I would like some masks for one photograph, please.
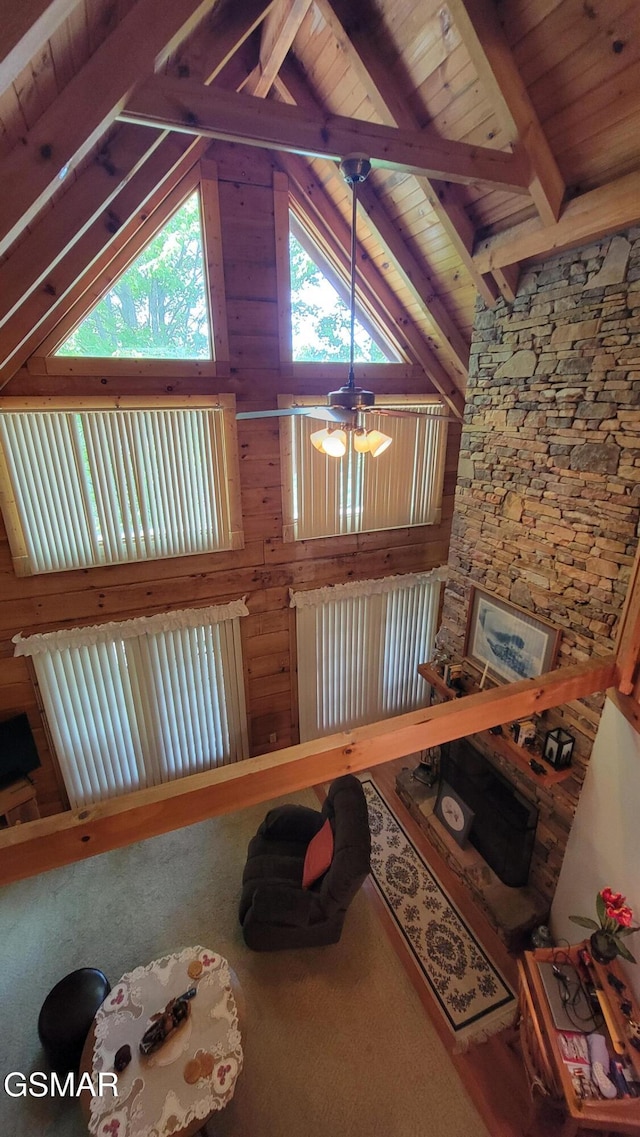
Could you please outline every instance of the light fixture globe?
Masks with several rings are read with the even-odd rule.
[[[391,445],[392,441],[391,437],[376,429],[368,432],[368,447],[370,454],[374,457],[378,457]]]
[[[354,432],[353,440],[354,450],[359,453],[368,453],[370,448],[368,432],[364,428],[359,428]]]
[[[323,443],[323,451],[330,456],[337,457],[342,457],[346,452],[347,440],[345,431],[341,429],[328,431],[328,436]]]

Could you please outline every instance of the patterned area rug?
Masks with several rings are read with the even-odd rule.
[[[480,1042],[513,1022],[517,1005],[514,993],[479,943],[435,875],[430,869],[372,780],[363,778],[362,783],[367,799],[372,840],[372,875],[379,892],[416,963],[420,969],[461,1049],[465,1049],[471,1042]]]

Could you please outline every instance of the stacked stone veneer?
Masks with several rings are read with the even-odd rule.
[[[442,634],[449,656],[462,657],[470,584],[476,583],[549,620],[562,629],[559,663],[566,666],[611,651],[635,553],[640,501],[640,228],[525,270],[514,303],[476,312],[467,403],[460,456]],[[530,881],[552,898],[602,704],[601,696],[548,713],[539,723],[539,734],[560,722],[576,736],[572,777],[553,789],[541,789],[502,759],[496,762],[529,797],[537,797],[541,816]]]

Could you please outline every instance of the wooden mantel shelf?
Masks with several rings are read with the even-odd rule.
[[[502,734],[494,734],[486,730],[477,732],[496,753],[512,763],[523,773],[534,782],[547,787],[566,780],[572,775],[571,767],[557,771],[547,765],[541,757],[516,744],[508,735],[508,725],[502,725]],[[427,683],[444,699],[450,700],[458,697],[457,692],[447,686],[442,676],[427,663],[418,665],[418,672]],[[530,762],[533,757],[545,767],[545,774],[538,774],[531,769]],[[469,691],[464,694],[474,693]]]

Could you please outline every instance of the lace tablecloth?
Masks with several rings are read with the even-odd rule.
[[[118,1077],[118,1098],[114,1098],[108,1090],[104,1096],[91,1099],[89,1130],[96,1137],[166,1137],[179,1134],[197,1119],[203,1122],[214,1112],[223,1108],[232,1097],[243,1060],[237,1011],[227,961],[215,952],[195,946],[125,974],[97,1012],[94,1022],[95,1038],[92,1067],[94,1085],[99,1071],[113,1071],[115,1052],[126,1043],[131,1047],[132,1061]],[[195,985],[198,994],[191,1000],[191,1014],[157,1052],[146,1057],[141,1054],[138,1046],[153,1014],[162,1010],[171,998],[177,997]]]

